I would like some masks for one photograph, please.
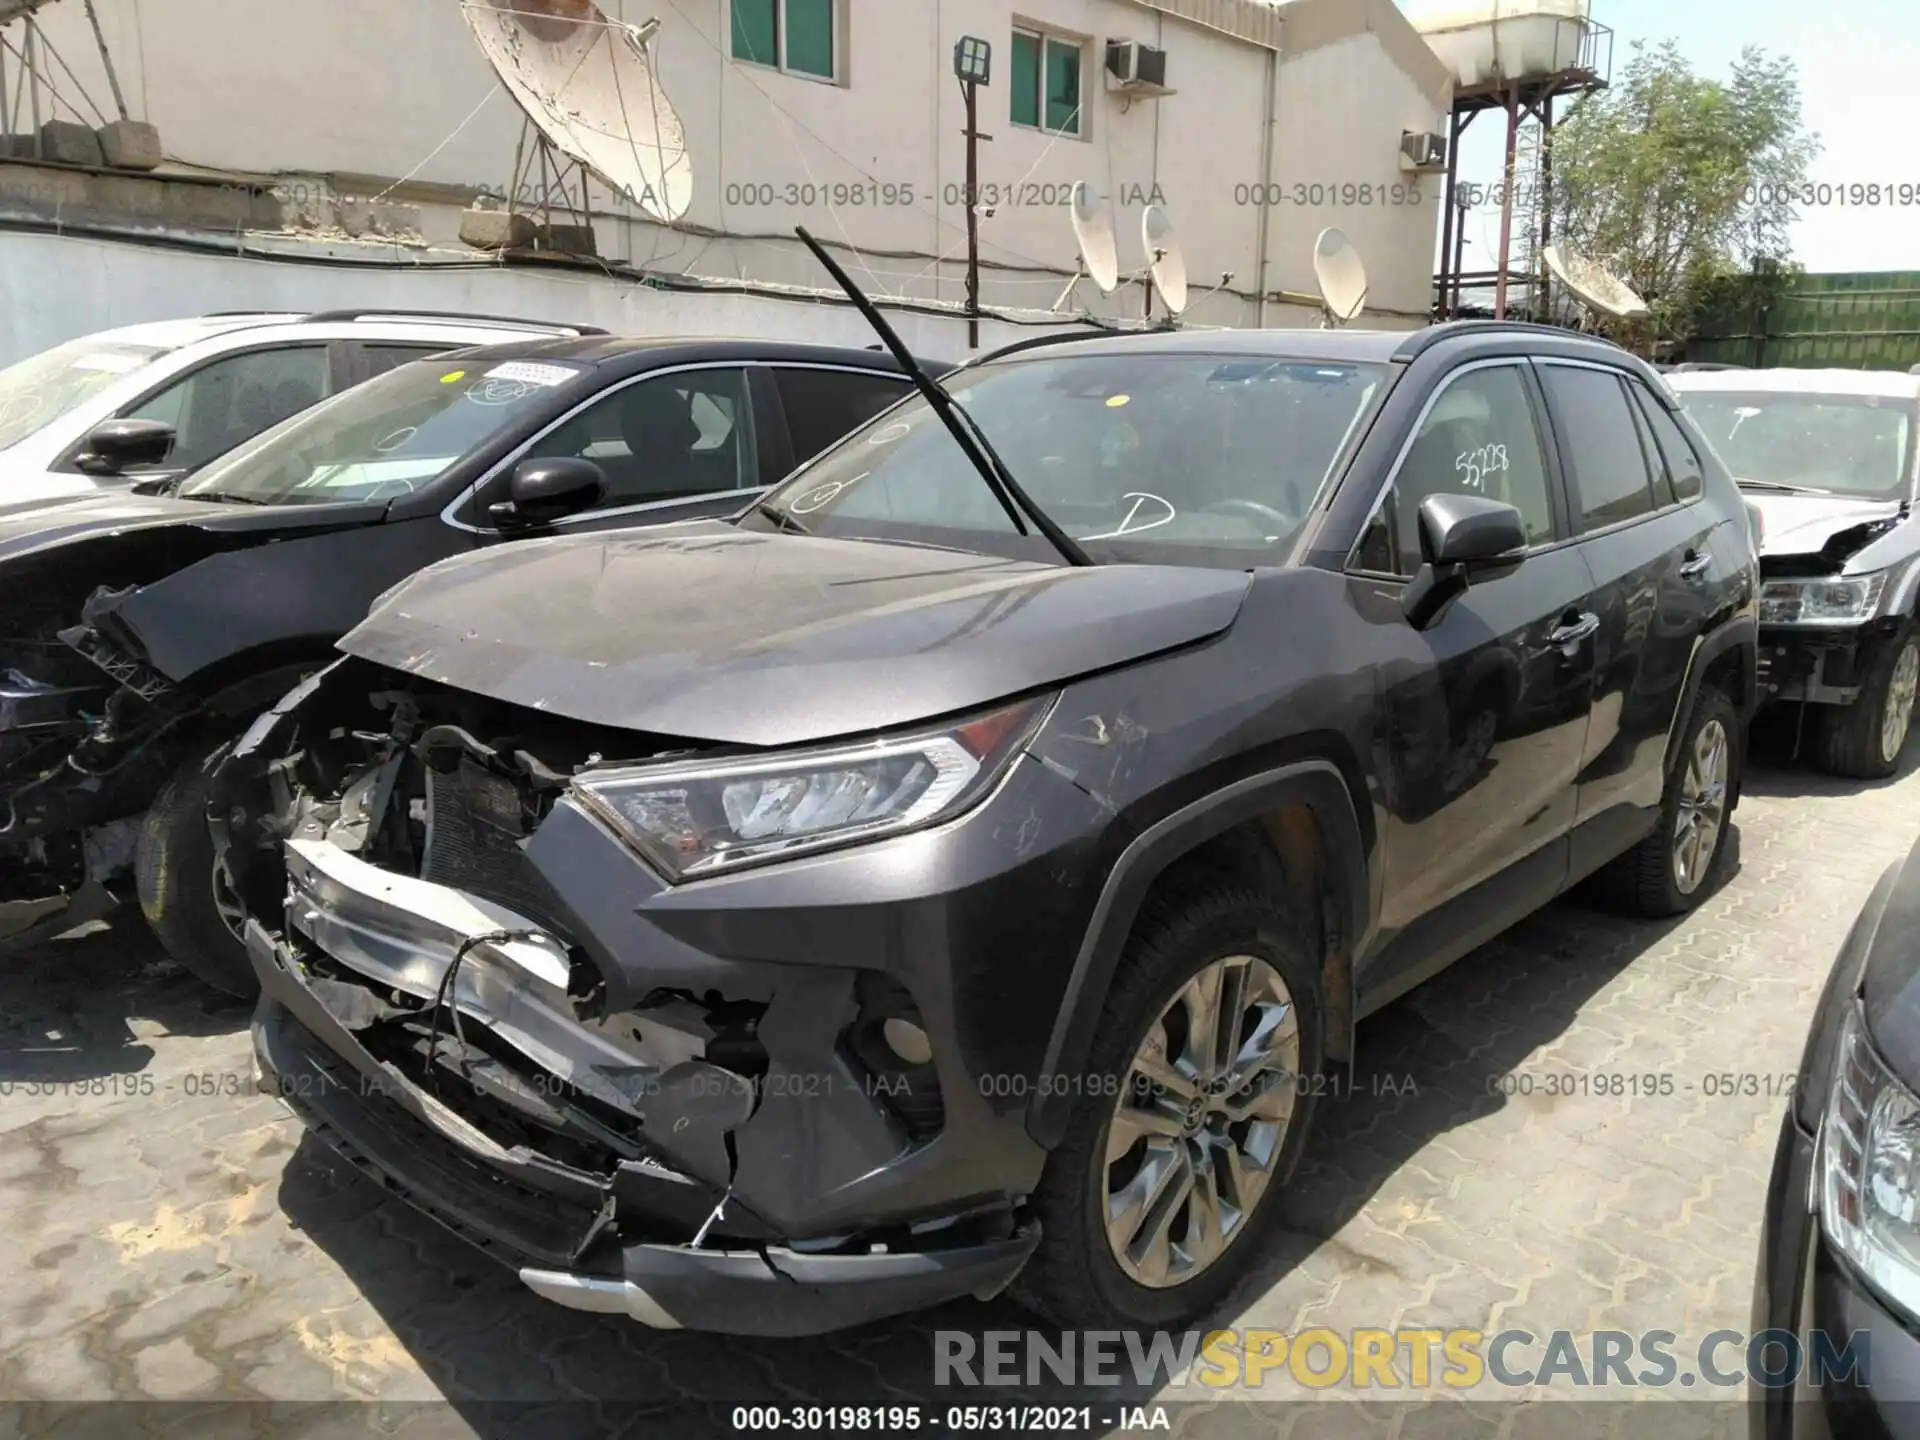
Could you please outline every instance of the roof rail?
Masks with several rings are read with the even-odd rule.
[[[967,366],[984,363],[1031,349],[1098,338],[1111,338],[1114,334],[1147,333],[1110,330],[1104,327],[1094,327],[1047,333],[1014,341],[995,349],[981,354],[966,362]]]
[[[1498,332],[1512,332],[1586,341],[1618,349],[1623,347],[1604,336],[1559,326],[1517,321],[1485,319],[1465,319],[1437,323],[1411,333],[1391,357],[1397,361],[1411,361],[1435,345],[1458,335]]]
[[[338,323],[374,319],[411,319],[425,322],[458,321],[478,322],[507,327],[553,332],[557,331],[582,336],[603,336],[611,333],[603,328],[583,325],[477,313],[398,309],[338,309],[311,313],[302,317],[301,323]]]

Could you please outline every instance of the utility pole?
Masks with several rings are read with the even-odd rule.
[[[954,53],[954,71],[961,85],[966,110],[966,168],[965,199],[968,246],[966,305],[970,349],[978,349],[980,305],[979,282],[979,213],[978,144],[993,137],[979,133],[977,119],[978,90],[991,82],[991,46],[988,41],[974,37],[963,37],[956,45]]]

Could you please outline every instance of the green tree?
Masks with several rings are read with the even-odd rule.
[[[1789,202],[1819,151],[1818,139],[1804,129],[1794,62],[1748,46],[1725,82],[1698,76],[1670,40],[1654,47],[1638,42],[1613,84],[1576,106],[1554,136],[1552,205],[1555,237],[1625,279],[1649,304],[1650,317],[1629,321],[1600,316],[1597,321],[1612,337],[1651,357],[1690,332],[1702,305],[1735,274],[1777,271],[1791,261],[1788,232],[1798,213]]]

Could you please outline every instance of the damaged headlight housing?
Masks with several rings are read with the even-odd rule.
[[[1847,1015],[1839,1041],[1821,1133],[1821,1222],[1829,1242],[1879,1291],[1911,1315],[1920,1315],[1920,1101],[1890,1073],[1870,1043],[1860,1005],[1856,1003]]]
[[[1026,745],[1052,704],[1050,697],[1007,706],[936,731],[788,754],[589,772],[574,778],[576,792],[671,880],[692,878],[918,829],[954,817],[980,800]]]
[[[1859,577],[1823,577],[1770,580],[1762,586],[1759,620],[1764,624],[1838,624],[1863,622],[1874,615],[1888,580],[1886,571]]]

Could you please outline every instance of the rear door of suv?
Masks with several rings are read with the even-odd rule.
[[[1596,645],[1593,706],[1579,773],[1573,870],[1579,875],[1615,853],[1644,827],[1647,811],[1661,803],[1667,749],[1691,656],[1712,608],[1713,531],[1729,519],[1702,502],[1701,465],[1678,427],[1639,377],[1619,368],[1575,360],[1535,359],[1567,481],[1572,520],[1595,584],[1582,608]]]

